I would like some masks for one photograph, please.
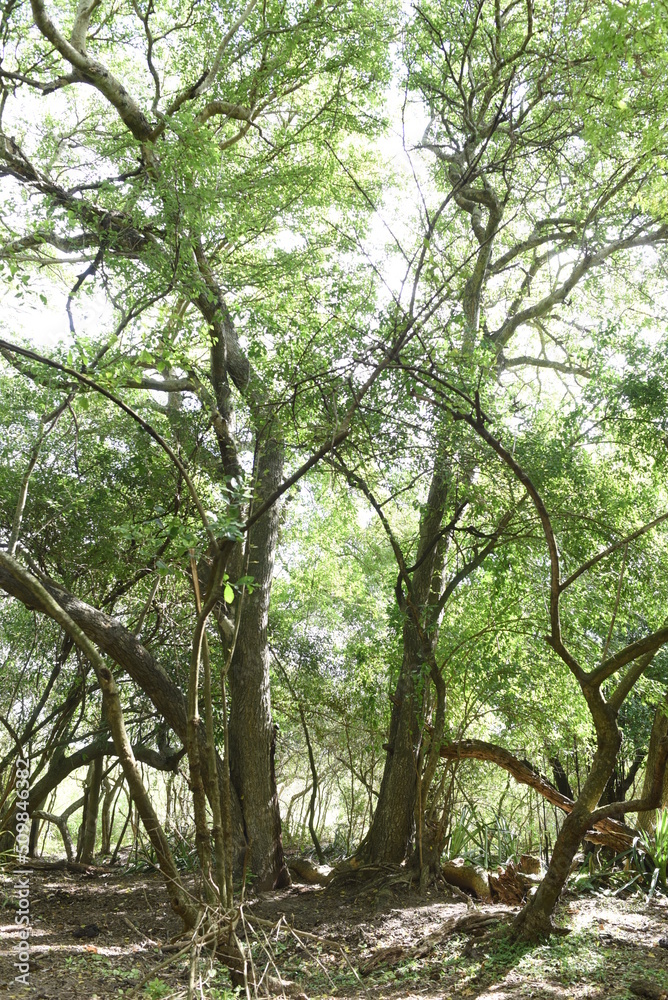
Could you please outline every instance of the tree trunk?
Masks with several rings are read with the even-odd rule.
[[[144,692],[184,745],[187,739],[187,706],[182,690],[171,678],[168,672],[141,643],[136,636],[117,619],[87,604],[54,583],[43,582],[45,591],[86,635],[119,665]],[[32,609],[36,608],[53,618],[55,616],[45,602],[39,602],[22,581],[5,566],[0,565],[0,588]],[[242,815],[236,791],[232,789],[232,814],[235,842],[243,845]],[[219,757],[217,763],[219,780],[223,781],[222,773],[223,763]],[[204,757],[201,765],[204,772],[209,763]]]
[[[30,827],[29,844],[28,853],[30,858],[35,858],[37,855],[39,837],[41,829],[42,821],[34,816],[35,811],[42,810],[46,804],[46,795],[36,804],[34,809],[29,808],[29,814],[33,817]],[[4,830],[6,822],[6,815],[0,819],[0,830]],[[10,811],[9,815],[11,818],[10,823],[13,817]],[[2,849],[2,844],[0,840],[0,852]]]
[[[668,733],[668,694],[664,694],[663,698],[656,710],[648,748],[645,774],[642,793],[642,799],[649,794],[655,769],[655,764],[661,741]],[[638,813],[637,824],[638,828],[647,834],[652,834],[656,824],[656,810],[649,810]],[[668,803],[668,769],[664,777],[663,792],[660,806],[665,807]]]
[[[274,766],[276,731],[271,717],[269,662],[267,639],[268,612],[279,521],[279,506],[275,505],[251,527],[249,540],[250,550],[248,573],[254,580],[252,593],[246,594],[235,648],[229,673],[230,703],[229,728],[231,780],[241,806],[247,844],[247,866],[258,878],[260,887],[265,888],[289,884],[289,876],[283,855],[280,816]],[[257,509],[281,484],[284,456],[283,442],[276,436],[270,436],[261,446],[257,457],[254,505]]]
[[[555,786],[560,793],[570,799],[574,799],[575,797],[567,775],[564,769],[560,759],[556,753],[547,760],[552,770]]]
[[[570,873],[572,863],[590,823],[591,813],[598,803],[614,768],[621,738],[616,722],[610,717],[604,730],[598,725],[598,748],[595,754],[590,773],[572,810],[565,819],[556,841],[548,870],[535,895],[531,897],[514,922],[514,933],[516,937],[533,942],[549,936],[555,929],[552,923],[552,915]]]
[[[193,928],[196,917],[196,911],[182,883],[171,853],[171,849],[143,783],[125,728],[118,689],[110,670],[103,664],[97,667],[96,672],[102,689],[109,726],[128,787],[141,817],[144,827],[155,850],[159,866],[164,879],[172,908],[181,918],[186,929]]]
[[[555,930],[552,920],[554,910],[570,872],[572,863],[589,824],[590,810],[579,804],[566,818],[558,835],[548,870],[536,893],[527,903],[515,920],[514,931],[517,937],[532,942],[549,937]]]
[[[120,795],[123,778],[122,772],[113,783],[107,777],[102,785],[104,793],[101,814],[101,855],[106,856],[111,855],[111,840],[113,833],[113,829],[116,804]],[[173,779],[173,775],[169,775],[168,782]]]
[[[195,923],[197,912],[183,886],[166,838],[141,778],[125,727],[118,689],[110,670],[104,662],[97,649],[80,628],[47,591],[42,584],[11,557],[0,551],[0,564],[12,574],[34,598],[30,603],[41,607],[66,630],[92,665],[101,688],[103,700],[103,715],[107,721],[123,772],[147,833],[155,850],[173,910],[180,916],[186,929],[192,928]]]
[[[416,792],[420,778],[418,773],[422,740],[422,721],[430,670],[426,660],[433,650],[437,639],[439,614],[434,615],[434,607],[441,594],[443,569],[447,550],[447,539],[440,535],[447,500],[450,477],[445,454],[446,445],[444,437],[439,443],[427,502],[420,521],[420,535],[416,561],[408,595],[405,599],[403,637],[403,660],[393,703],[387,754],[376,808],[369,832],[357,853],[360,858],[373,863],[383,862],[398,863],[406,858],[415,823]]]
[[[86,794],[79,847],[77,854],[77,861],[86,864],[91,863],[94,857],[97,829],[97,825],[104,758],[100,756],[91,762],[88,772]]]
[[[414,623],[408,620],[404,624],[404,654],[393,705],[386,760],[377,803],[371,827],[360,853],[367,862],[401,863],[406,857],[413,831],[418,757],[421,741],[419,718],[419,704],[415,680],[420,668],[419,641]]]

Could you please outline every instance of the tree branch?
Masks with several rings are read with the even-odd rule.
[[[0,350],[18,354],[72,376],[76,381],[81,382],[111,401],[120,408],[141,426],[166,453],[183,477],[199,514],[200,518],[214,549],[218,548],[217,541],[193,483],[183,464],[163,437],[146,421],[135,411],[112,393],[98,384],[92,379],[84,374],[25,348],[20,347],[0,339]]]
[[[565,812],[570,813],[574,807],[574,801],[560,792],[528,763],[504,748],[478,740],[463,740],[454,743],[442,744],[440,750],[440,756],[447,760],[471,759],[493,763],[507,771],[518,782],[532,788],[548,801]],[[591,823],[598,829],[586,835],[586,839],[607,843],[617,850],[628,848],[632,841],[632,833],[621,824],[602,815],[598,821]]]
[[[620,816],[630,812],[640,812],[650,810],[661,806],[662,801],[664,778],[668,756],[668,737],[663,737],[659,745],[650,792],[643,798],[611,803],[593,810],[591,814],[591,821],[595,823],[612,816]]]
[[[642,656],[651,652],[655,652],[668,641],[668,627],[664,627],[642,639],[628,645],[618,652],[604,661],[596,668],[586,675],[585,679],[587,684],[598,686],[622,667]]]
[[[49,16],[43,0],[30,0],[34,21],[39,30],[61,55],[68,62],[80,73],[83,81],[93,85],[117,111],[124,123],[135,138],[142,143],[151,141],[153,136],[152,126],[137,103],[129,94],[119,80],[102,64],[91,58],[64,37]],[[79,42],[87,29],[90,15],[97,4],[95,0],[80,0],[72,38]]]
[[[663,225],[653,232],[647,233],[642,231],[626,238],[618,240],[596,252],[586,254],[575,264],[566,280],[538,302],[506,319],[499,329],[489,335],[493,343],[501,348],[506,346],[517,328],[531,320],[543,317],[557,305],[563,302],[578,283],[593,268],[602,264],[610,257],[622,251],[651,245],[668,240],[668,225]]]
[[[664,513],[635,531],[609,546],[585,562],[564,581],[559,585],[562,592],[584,573],[590,569],[598,562],[622,547],[633,541],[661,523],[668,520],[668,513]]]

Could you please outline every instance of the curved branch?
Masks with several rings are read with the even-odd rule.
[[[47,38],[64,59],[70,63],[81,76],[82,81],[92,84],[118,112],[124,123],[135,138],[142,143],[152,140],[153,128],[137,103],[129,94],[123,85],[104,65],[91,58],[64,37],[49,16],[42,0],[30,0],[34,21],[42,35]],[[85,13],[74,22],[73,41],[80,42],[80,37],[86,17]],[[89,17],[94,5],[83,0],[79,7],[80,12],[84,7]]]
[[[614,802],[594,810],[591,814],[592,822],[598,822],[613,815],[621,816],[629,812],[643,812],[659,807],[662,801],[664,778],[668,756],[668,737],[663,737],[659,745],[649,794],[642,798],[634,799],[621,802]]]
[[[33,803],[40,802],[70,774],[101,756],[116,756],[116,749],[113,743],[104,735],[86,746],[72,753],[69,757],[61,756],[54,756],[50,768],[30,790],[29,810],[33,816],[32,807]],[[182,749],[166,755],[145,746],[141,742],[132,746],[135,757],[138,761],[158,770],[175,772],[185,751]]]
[[[166,453],[183,477],[210,541],[216,550],[218,546],[216,536],[212,529],[193,483],[183,464],[163,437],[146,421],[139,414],[108,390],[98,384],[88,376],[67,366],[45,357],[25,348],[20,347],[4,340],[0,340],[0,350],[14,354],[18,354],[67,374],[102,395],[120,408],[141,426]]]
[[[490,339],[501,348],[507,345],[518,327],[534,319],[548,315],[554,307],[564,302],[573,289],[589,271],[602,264],[616,253],[645,246],[650,246],[668,240],[668,225],[663,225],[654,231],[649,233],[642,230],[629,237],[614,242],[594,253],[587,253],[573,267],[567,279],[550,293],[537,302],[507,319],[498,330],[490,334]]]
[[[549,514],[540,494],[529,476],[498,439],[487,430],[477,394],[475,395],[476,416],[458,410],[453,413],[454,419],[464,419],[472,428],[499,456],[525,488],[531,499],[538,514],[546,541],[550,560],[550,616],[551,634],[545,639],[561,658],[581,684],[590,680],[562,641],[559,602],[561,589],[560,584],[560,558],[556,539]]]
[[[564,581],[560,585],[560,591],[564,590],[583,574],[591,568],[598,562],[622,547],[641,536],[664,521],[668,520],[668,513],[664,513],[632,533],[609,546],[585,562]]]
[[[146,692],[158,711],[167,721],[182,742],[186,740],[186,707],[183,693],[167,672],[129,629],[125,628],[118,620],[87,604],[49,580],[42,578],[42,586],[78,626]],[[41,612],[51,615],[47,607],[37,600],[7,566],[0,565],[0,588],[29,608],[36,608]]]
[[[659,648],[668,642],[668,627],[664,627],[642,639],[630,644],[601,663],[599,667],[593,670],[586,676],[586,680],[589,684],[598,686],[623,666],[647,654],[656,652]]]
[[[548,801],[566,813],[570,813],[575,805],[574,801],[561,793],[546,779],[532,768],[529,763],[519,758],[504,748],[478,740],[465,740],[441,745],[440,756],[447,760],[470,759],[493,763],[507,771],[517,782],[531,787]],[[602,815],[594,824],[596,830],[588,832],[586,839],[607,844],[618,851],[631,846],[633,834],[621,824]]]
[[[148,793],[142,781],[125,727],[118,689],[111,671],[104,661],[98,649],[42,584],[18,562],[0,550],[0,566],[12,575],[71,637],[93,668],[101,687],[105,714],[122,769],[146,831],[155,850],[174,912],[180,915],[187,930],[194,925],[196,913],[190,902],[173,859],[171,850]]]

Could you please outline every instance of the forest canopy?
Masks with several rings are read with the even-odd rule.
[[[555,907],[583,842],[619,852],[653,834],[657,808],[667,806],[668,564],[668,339],[667,52],[665,12],[652,2],[602,0],[394,4],[393,0],[204,2],[8,0],[0,17],[0,174],[2,181],[0,371],[0,832],[11,851],[18,761],[30,762],[30,854],[59,853],[83,862],[117,855],[139,837],[164,874],[172,909],[192,929],[208,907],[233,908],[242,872],[268,891],[291,883],[287,853],[309,847],[318,861],[410,867],[423,887],[444,863],[467,853],[486,866],[533,853],[545,861],[544,877],[515,919],[514,935],[531,940],[551,934]],[[196,857],[202,895],[194,902],[175,859],[184,842]]]

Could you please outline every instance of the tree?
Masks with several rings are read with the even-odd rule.
[[[656,96],[651,83],[658,68],[650,53],[620,66],[621,79],[634,93],[632,117],[627,102],[613,97],[605,53],[621,60],[615,18],[605,5],[559,8],[547,3],[502,6],[482,1],[460,8],[444,3],[417,7],[406,40],[406,118],[416,99],[428,122],[422,138],[410,151],[413,158],[432,155],[431,187],[422,186],[422,241],[408,259],[405,300],[397,299],[395,311],[408,322],[419,314],[426,329],[401,355],[394,396],[405,400],[410,381],[427,406],[458,387],[471,396],[476,385],[490,407],[509,422],[534,404],[525,383],[531,371],[560,373],[574,388],[593,374],[602,360],[597,313],[610,285],[599,278],[603,268],[628,277],[634,267],[641,290],[646,277],[639,255],[643,247],[663,248],[668,232],[655,205],[653,164],[659,154]],[[405,602],[404,663],[395,693],[387,761],[378,805],[364,853],[374,860],[401,860],[411,837],[416,800],[426,801],[417,777],[430,755],[422,752],[429,684],[433,683],[441,720],[443,699],[434,654],[444,607],[461,579],[447,569],[451,542],[471,504],[466,490],[484,459],[465,451],[431,419],[432,478],[412,559],[398,551],[400,601]],[[493,524],[479,522],[470,528],[489,544],[476,550],[476,565],[492,551],[509,525],[509,509]]]
[[[84,267],[70,286],[65,305],[73,347],[53,386],[82,408],[87,390],[106,391],[109,400],[131,388],[145,416],[134,418],[147,433],[156,420],[177,481],[169,489],[173,516],[184,525],[178,541],[192,537],[194,510],[199,512],[198,545],[205,529],[214,558],[217,546],[229,556],[226,536],[240,541],[244,520],[251,550],[247,569],[258,574],[233,633],[237,642],[230,669],[229,763],[252,868],[267,885],[284,876],[273,771],[273,737],[263,625],[270,593],[276,514],[272,506],[282,491],[284,419],[281,411],[294,362],[286,332],[299,295],[264,328],[262,321],[275,296],[266,282],[294,283],[303,263],[322,253],[311,296],[329,283],[324,223],[311,223],[334,200],[350,202],[348,177],[338,172],[336,148],[358,129],[361,109],[373,110],[374,93],[383,79],[391,8],[249,4],[243,9],[139,6],[110,12],[88,1],[52,12],[39,0],[29,7],[11,6],[4,11],[2,175],[12,179],[9,198],[16,207],[28,192],[32,200],[15,209],[1,256],[21,295],[31,295],[30,274]],[[127,667],[184,741],[187,728],[183,697],[129,631],[59,591],[59,598],[99,642],[100,629],[115,632],[104,648]],[[106,294],[105,336],[81,333],[77,307],[83,294],[93,288]],[[36,385],[48,378],[41,358],[20,361],[15,343],[3,342],[4,357]],[[207,516],[187,467],[205,477],[215,517]],[[372,16],[379,42],[373,51],[359,50],[357,37]],[[333,344],[320,336],[324,353],[311,361],[317,380]],[[149,572],[160,571],[162,541],[154,537]],[[35,104],[36,120],[16,129],[26,101]],[[308,224],[308,243],[300,254],[282,251],[281,241],[299,245]],[[25,594],[5,567],[3,584],[14,596]],[[235,427],[232,394],[237,391],[243,416]],[[243,486],[253,450],[256,457],[251,488]],[[234,315],[244,320],[248,346],[242,346]],[[219,625],[230,634],[224,606],[218,605]],[[168,403],[163,412],[150,393],[166,394]],[[207,786],[206,747],[199,765]],[[320,315],[310,323],[316,335],[324,320]],[[191,704],[191,719],[196,725],[197,700]]]
[[[640,619],[623,589],[656,562],[648,527],[660,528],[664,498],[653,467],[643,479],[627,444],[619,400],[644,396],[618,369],[632,367],[633,341],[644,336],[630,308],[642,300],[651,325],[662,311],[657,291],[668,231],[661,166],[665,109],[661,86],[665,45],[648,3],[633,6],[647,32],[640,41],[629,28],[631,12],[600,3],[421,3],[405,22],[402,127],[415,186],[416,216],[391,236],[391,262],[363,255],[365,227],[389,182],[377,170],[378,98],[388,75],[393,10],[380,4],[192,8],[104,8],[86,0],[51,17],[41,0],[3,12],[3,121],[0,168],[8,183],[7,237],[0,256],[20,302],[53,293],[44,273],[65,278],[68,345],[50,352],[2,339],[6,425],[17,428],[24,450],[7,452],[0,503],[8,560],[0,568],[0,586],[24,605],[66,622],[62,656],[69,655],[76,625],[123,669],[188,749],[202,871],[210,896],[229,884],[231,834],[263,887],[285,882],[275,775],[276,734],[271,713],[268,634],[281,499],[323,462],[375,512],[395,563],[390,668],[396,667],[387,752],[373,820],[358,854],[367,860],[401,862],[411,851],[424,876],[440,857],[445,831],[437,771],[453,727],[451,674],[465,657],[483,654],[472,684],[510,725],[506,680],[519,692],[533,688],[539,662],[552,699],[581,690],[592,719],[577,722],[598,740],[591,768],[561,832],[549,876],[518,928],[529,936],[546,932],[568,861],[589,825],[629,806],[606,802],[619,744],[619,713],[665,638],[646,582]],[[280,652],[287,681],[313,659],[292,638]],[[552,652],[535,653],[534,634],[547,627]],[[358,45],[371,22],[381,27],[379,44]],[[576,567],[597,568],[612,555],[604,583]],[[49,493],[69,515],[49,522]],[[66,769],[62,761],[45,775],[40,794]],[[483,677],[487,667],[499,669],[497,690]],[[210,853],[206,798],[212,810],[213,857]],[[548,616],[537,598],[548,578]],[[553,761],[555,734],[540,733]],[[36,115],[18,128],[27,100]],[[593,524],[591,502],[608,509]],[[569,600],[568,629],[561,622],[562,601]],[[516,625],[499,624],[513,606]],[[103,332],[89,330],[96,309]]]
[[[551,917],[570,870],[571,863],[586,831],[597,820],[650,807],[659,801],[668,752],[668,741],[664,741],[656,761],[651,794],[647,800],[634,800],[598,806],[614,768],[621,741],[617,719],[622,705],[651,662],[656,651],[668,641],[668,628],[664,626],[637,640],[624,645],[614,653],[609,653],[609,643],[615,625],[624,567],[621,572],[617,599],[613,608],[610,628],[600,661],[588,671],[584,670],[564,640],[561,621],[561,605],[564,592],[601,560],[623,546],[627,548],[634,540],[667,519],[668,515],[664,514],[632,533],[624,540],[609,546],[563,579],[559,550],[551,519],[542,497],[526,472],[485,425],[487,421],[476,398],[474,412],[454,411],[455,419],[464,419],[512,471],[528,492],[540,521],[549,555],[549,630],[545,640],[577,680],[591,715],[596,732],[597,745],[591,768],[573,809],[566,818],[559,834],[546,876],[515,922],[515,929],[518,934],[531,940],[548,935],[552,929]],[[604,683],[617,675],[618,679],[607,693],[602,690]]]

